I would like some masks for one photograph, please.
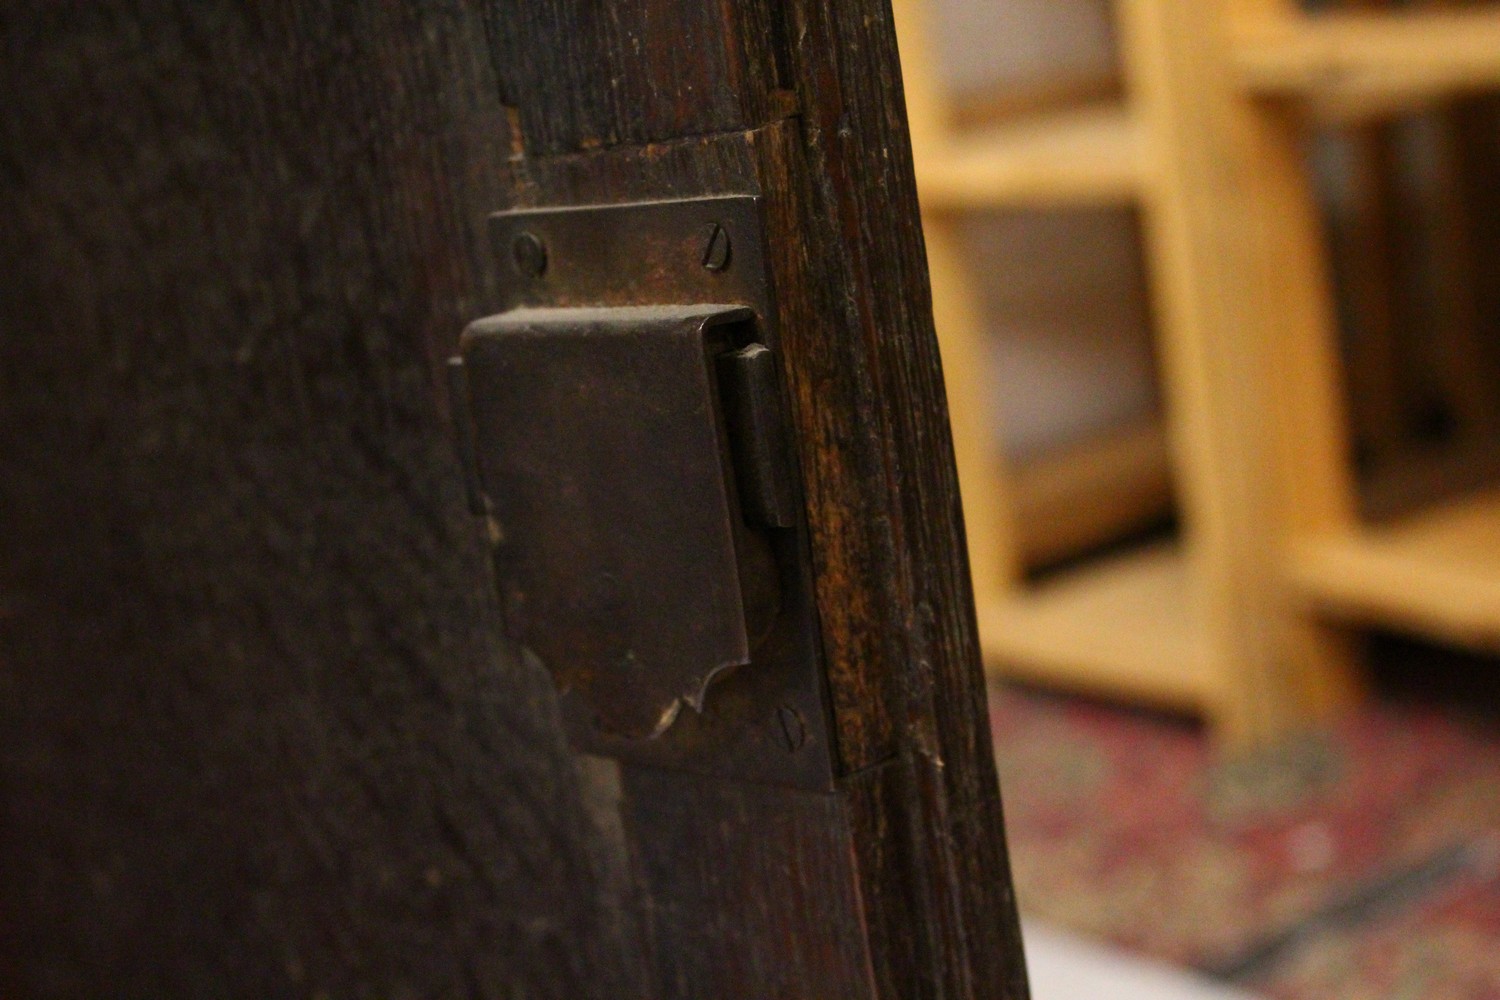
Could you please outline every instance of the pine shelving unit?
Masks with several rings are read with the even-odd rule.
[[[1325,623],[1328,614],[1392,624],[1500,649],[1500,493],[1452,503],[1389,526],[1364,525],[1357,513],[1324,234],[1302,145],[1310,122],[1372,122],[1500,85],[1500,14],[1496,8],[1306,14],[1286,0],[1119,0],[1115,7],[1124,81],[1121,99],[1020,117],[980,130],[959,132],[938,88],[918,2],[896,2],[940,339],[944,346],[985,658],[1006,675],[1179,708],[1202,715],[1229,744],[1262,741],[1349,703],[1360,690],[1348,635]],[[1040,502],[1024,470],[1007,468],[990,446],[975,295],[953,227],[961,213],[999,207],[1059,207],[1133,204],[1142,218],[1156,317],[1166,422],[1130,430],[1146,446],[1108,477],[1073,471],[1069,488]],[[1088,531],[1103,538],[1161,501],[1170,454],[1182,527],[1181,540],[1090,562],[1035,586],[1022,578],[1038,511],[1096,511]],[[1055,470],[1102,468],[1093,443],[1054,461]]]
[[[1483,489],[1427,506],[1391,521],[1371,522],[1358,516],[1339,395],[1340,373],[1325,281],[1295,285],[1296,298],[1285,321],[1266,316],[1254,329],[1262,358],[1298,358],[1294,392],[1278,392],[1272,379],[1258,383],[1260,411],[1279,413],[1270,481],[1286,514],[1279,542],[1282,576],[1300,627],[1319,629],[1329,620],[1377,624],[1485,650],[1500,651],[1500,489]],[[1373,119],[1431,106],[1452,98],[1500,88],[1500,5],[1456,9],[1307,16],[1279,0],[1242,0],[1228,9],[1236,78],[1235,113],[1255,140],[1230,147],[1247,163],[1290,160],[1300,141],[1300,123],[1285,108]],[[1263,254],[1292,240],[1320,275],[1326,266],[1318,234],[1283,224],[1310,195],[1289,173],[1280,185],[1256,189],[1256,206],[1269,222],[1261,236]],[[1306,462],[1296,443],[1312,438],[1327,461]]]
[[[1225,543],[1237,514],[1218,503],[1227,469],[1216,453],[1222,410],[1204,402],[1205,385],[1191,374],[1203,367],[1203,318],[1182,292],[1195,255],[1170,152],[1179,126],[1171,106],[1180,82],[1167,72],[1165,47],[1182,41],[1159,18],[1159,0],[1122,0],[1117,9],[1124,81],[1121,98],[1020,116],[988,128],[959,132],[938,86],[920,0],[897,0],[896,10],[940,342],[943,347],[984,654],[989,666],[1007,676],[1150,703],[1203,715],[1228,740],[1243,741],[1279,724],[1253,696],[1256,649],[1236,646],[1227,610],[1235,606],[1234,553]],[[992,447],[981,354],[983,334],[970,273],[957,246],[956,223],[963,213],[996,208],[1058,208],[1081,206],[1131,206],[1143,222],[1166,417],[1095,440],[1051,459],[1050,476],[1007,465]],[[1123,532],[1171,503],[1174,467],[1182,538],[1177,544],[1155,544],[1086,562],[1033,584],[1024,577],[1041,521],[1082,521],[1084,536],[1102,540]]]

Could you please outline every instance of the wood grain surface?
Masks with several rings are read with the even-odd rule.
[[[888,4],[861,0],[825,4],[752,2],[719,8],[721,20],[694,23],[694,52],[728,53],[742,70],[732,102],[716,92],[691,95],[681,81],[679,36],[663,26],[679,20],[675,0],[630,0],[605,15],[567,0],[545,0],[511,12],[496,31],[500,53],[548,53],[550,59],[511,60],[506,84],[518,105],[522,153],[515,161],[517,201],[531,206],[743,192],[762,195],[777,299],[779,343],[799,445],[824,656],[842,771],[836,806],[848,819],[860,893],[841,917],[795,907],[783,915],[787,948],[812,968],[814,952],[836,953],[844,921],[866,925],[872,980],[846,995],[1017,997],[1025,990],[985,713],[963,533]],[[685,813],[711,832],[727,872],[754,871],[778,853],[788,865],[820,823],[771,824],[795,808],[790,797],[725,787],[743,819],[725,830],[720,809]],[[657,916],[661,954],[685,952],[714,903],[715,889],[701,882],[701,906]],[[638,823],[669,806],[670,788],[695,799],[701,790],[630,775],[624,785],[653,780],[653,796],[634,799]],[[733,979],[701,981],[668,996],[753,995],[753,988]],[[654,102],[621,102],[621,83],[659,96]]]
[[[482,221],[500,198],[509,138],[479,14],[464,5],[111,1],[89,6],[12,3],[0,17],[0,178],[0,524],[0,992],[9,997],[575,997],[640,995],[605,862],[555,716],[549,681],[499,644],[486,551],[465,506],[438,385],[439,364],[464,324],[492,300]]]
[[[1,986],[7,996],[1022,997],[1026,994],[978,661],[959,510],[888,9],[878,0],[701,5],[673,0],[380,3],[111,0],[84,13],[17,3],[0,20],[5,47],[0,374],[0,632]],[[480,529],[466,513],[438,371],[462,327],[499,300],[483,220],[502,207],[738,192],[764,195],[786,379],[798,440],[822,641],[841,775],[835,794],[819,796],[576,759],[563,746],[549,684],[501,644]]]

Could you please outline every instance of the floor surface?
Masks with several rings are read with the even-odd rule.
[[[1190,969],[1204,981],[1278,1000],[1500,1000],[1500,717],[1403,699],[1383,699],[1326,728],[1289,739],[1258,758],[1225,760],[1193,722],[1057,694],[998,687],[990,704],[1017,892],[1022,914],[1066,935],[1060,963],[1057,942],[1044,933],[1033,948],[1041,999],[1180,994],[1097,991],[1133,980],[1117,962],[1139,955],[1138,972]],[[1088,986],[1069,978],[1107,968],[1119,973]]]
[[[1022,926],[1033,1000],[1259,1000],[1252,994],[1228,988],[1198,975],[1115,948],[1087,940],[1030,920]]]

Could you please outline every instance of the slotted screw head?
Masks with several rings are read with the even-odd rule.
[[[513,260],[520,273],[533,278],[540,277],[545,271],[547,264],[547,253],[545,245],[534,233],[522,231],[515,236],[511,248]]]
[[[702,250],[701,262],[704,267],[712,271],[722,271],[728,266],[731,252],[731,243],[728,231],[718,222],[709,222],[702,229]]]

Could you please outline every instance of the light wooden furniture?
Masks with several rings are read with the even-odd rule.
[[[1229,744],[1263,740],[1348,703],[1359,689],[1347,634],[1316,612],[1383,622],[1500,650],[1500,496],[1485,495],[1420,513],[1407,523],[1367,527],[1357,513],[1327,251],[1302,144],[1310,122],[1358,125],[1500,85],[1500,8],[1305,14],[1288,0],[1117,0],[1116,9],[1124,77],[1123,97],[959,133],[936,85],[919,3],[896,3],[938,321],[955,428],[984,650],[992,667],[1012,676],[1185,709],[1205,716]],[[1138,205],[1145,226],[1167,426],[1134,429],[1137,457],[1112,463],[1059,459],[1049,478],[1007,469],[989,445],[980,326],[953,224],[959,213],[989,206]],[[1034,586],[1023,581],[1028,529],[1050,515],[1076,511],[1095,538],[1122,526],[1150,493],[1170,451],[1183,530],[1180,541],[1087,563]],[[1481,429],[1494,426],[1493,386],[1468,359],[1479,353],[1455,335],[1458,353],[1444,364],[1465,419]],[[1110,467],[1116,479],[1072,470]]]
[[[1288,611],[1283,627],[1320,632],[1323,618],[1379,623],[1485,649],[1500,650],[1500,494],[1484,491],[1436,505],[1389,523],[1368,523],[1357,517],[1338,389],[1340,382],[1326,281],[1293,282],[1276,290],[1284,315],[1264,315],[1248,329],[1263,369],[1252,383],[1258,413],[1276,419],[1268,482],[1282,515],[1276,545]],[[1447,97],[1500,88],[1500,6],[1394,14],[1303,15],[1283,0],[1225,0],[1226,32],[1234,56],[1235,86],[1227,103],[1233,125],[1226,150],[1242,173],[1265,176],[1264,163],[1295,163],[1302,125],[1291,109],[1369,117],[1429,106]],[[1253,187],[1247,213],[1263,221],[1255,230],[1259,256],[1267,262],[1291,254],[1318,277],[1325,266],[1319,231],[1305,224],[1309,194],[1304,176],[1290,169]],[[1494,383],[1474,387],[1475,399],[1500,390]]]
[[[1230,304],[1244,301],[1244,199],[1218,157],[1220,113],[1238,91],[1227,52],[1195,34],[1218,21],[1217,12],[1182,0],[1119,0],[1116,6],[1124,80],[1121,100],[1020,118],[976,133],[956,134],[937,87],[919,0],[898,0],[896,7],[940,340],[943,348],[986,662],[1006,675],[1199,713],[1230,744],[1266,739],[1346,697],[1351,687],[1336,635],[1308,631],[1299,637],[1261,627],[1272,617],[1274,561],[1264,541],[1272,497],[1263,489],[1266,436],[1241,433],[1259,398],[1244,382],[1243,326],[1254,319]],[[1136,461],[1114,463],[1116,478],[1073,487],[1073,501],[1029,505],[1019,493],[1024,480],[990,448],[981,356],[982,332],[954,228],[957,214],[990,206],[1134,205],[1143,220],[1167,423],[1136,431]],[[1106,511],[1120,528],[1143,495],[1161,497],[1168,453],[1174,466],[1182,540],[1084,563],[1035,585],[1024,581],[1025,536],[1037,512]],[[1307,668],[1295,676],[1282,669],[1293,638],[1320,655],[1297,655]],[[1119,490],[1120,470],[1134,470],[1131,489]]]
[[[942,343],[964,480],[984,492],[966,502],[975,575],[992,592],[1018,581],[1027,566],[1048,562],[1160,518],[1171,503],[1167,448],[1163,429],[1153,420],[1122,427],[1065,446],[1037,461],[1013,466],[988,445],[996,422],[985,403],[983,351],[974,275],[964,262],[955,225],[963,213],[990,209],[1130,205],[1138,199],[1144,174],[1136,129],[1117,102],[1098,98],[1116,88],[1096,78],[1029,86],[1024,100],[1005,101],[992,94],[980,104],[1010,115],[961,129],[958,122],[976,117],[974,107],[950,102],[937,87],[924,4],[899,0],[895,5],[934,294],[934,306]],[[1027,103],[1055,103],[1061,93],[1085,96],[1082,104],[1041,114],[1026,110]]]
[[[1264,740],[1349,703],[1360,690],[1346,631],[1327,624],[1326,615],[1383,622],[1500,650],[1500,494],[1487,494],[1428,510],[1396,525],[1367,526],[1358,518],[1325,239],[1302,144],[1310,122],[1358,125],[1500,85],[1500,8],[1306,14],[1288,0],[1118,0],[1116,7],[1125,83],[1121,100],[1015,120],[979,133],[956,134],[934,83],[918,2],[896,2],[940,339],[943,343],[985,656],[1003,674],[1195,711],[1230,745]],[[1183,529],[1180,541],[1085,564],[1034,587],[1023,582],[1025,517],[1061,504],[1025,504],[1018,475],[990,452],[979,354],[981,331],[952,223],[957,214],[984,206],[1139,205],[1150,264],[1168,426],[1142,432],[1170,450]],[[1461,357],[1447,360],[1452,393],[1480,428],[1495,421],[1485,395],[1495,390]],[[1096,478],[1092,493],[1073,484],[1073,509],[1081,510],[1131,496]]]
[[[1406,13],[1368,11],[1307,15],[1287,0],[1225,0],[1233,39],[1234,70],[1245,92],[1260,97],[1283,97],[1312,102],[1320,109],[1346,116],[1386,115],[1461,94],[1492,89],[1500,78],[1500,21],[1488,9],[1434,10]]]
[[[1420,478],[1433,487],[1431,453],[1448,454],[1465,464],[1449,463],[1447,478],[1463,478],[1472,448],[1451,445],[1479,440],[1492,447],[1500,440],[1500,368],[1481,331],[1474,245],[1477,236],[1462,189],[1465,149],[1463,118],[1451,108],[1392,94],[1377,103],[1346,92],[1344,102],[1323,97],[1302,102],[1325,153],[1338,152],[1344,171],[1324,197],[1335,217],[1331,245],[1344,327],[1342,338],[1353,442],[1362,460],[1362,485],[1369,511],[1372,479],[1382,484],[1398,481],[1414,461],[1427,467]],[[1369,18],[1390,10],[1390,0],[1339,0],[1346,15]],[[1452,6],[1448,0],[1417,0],[1427,10]],[[1378,112],[1383,110],[1402,113],[1400,120]]]

